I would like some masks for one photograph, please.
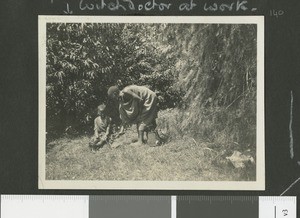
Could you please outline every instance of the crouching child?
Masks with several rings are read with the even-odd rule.
[[[94,135],[89,143],[89,146],[92,151],[95,151],[102,147],[107,143],[109,142],[109,140],[111,132],[111,125],[112,119],[107,115],[106,110],[106,105],[102,104],[97,107],[97,116],[94,121]]]

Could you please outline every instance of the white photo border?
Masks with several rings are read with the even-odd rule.
[[[264,16],[169,16],[43,16],[38,16],[38,38],[39,60],[39,123],[38,156],[38,189],[91,189],[132,190],[265,190],[265,119],[264,96]],[[105,181],[83,180],[78,181],[68,180],[46,180],[46,23],[77,23],[79,22],[92,23],[188,23],[211,24],[257,24],[257,85],[256,142],[256,181]]]

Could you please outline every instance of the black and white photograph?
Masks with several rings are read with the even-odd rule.
[[[264,64],[264,18],[260,16],[195,17],[99,16],[39,16],[39,177],[39,189],[103,189],[198,190],[265,190]]]

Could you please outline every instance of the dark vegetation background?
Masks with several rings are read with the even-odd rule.
[[[91,133],[96,106],[103,102],[107,102],[107,89],[119,80],[125,85],[133,84],[144,85],[157,92],[160,98],[160,107],[161,111],[159,121],[161,128],[167,128],[170,135],[180,137],[187,135],[211,141],[219,141],[223,144],[231,143],[255,149],[256,109],[256,25],[182,24],[134,24],[48,23],[47,28],[47,135],[48,139],[66,134],[78,135],[84,133]],[[117,118],[117,106],[108,102],[112,118]]]

